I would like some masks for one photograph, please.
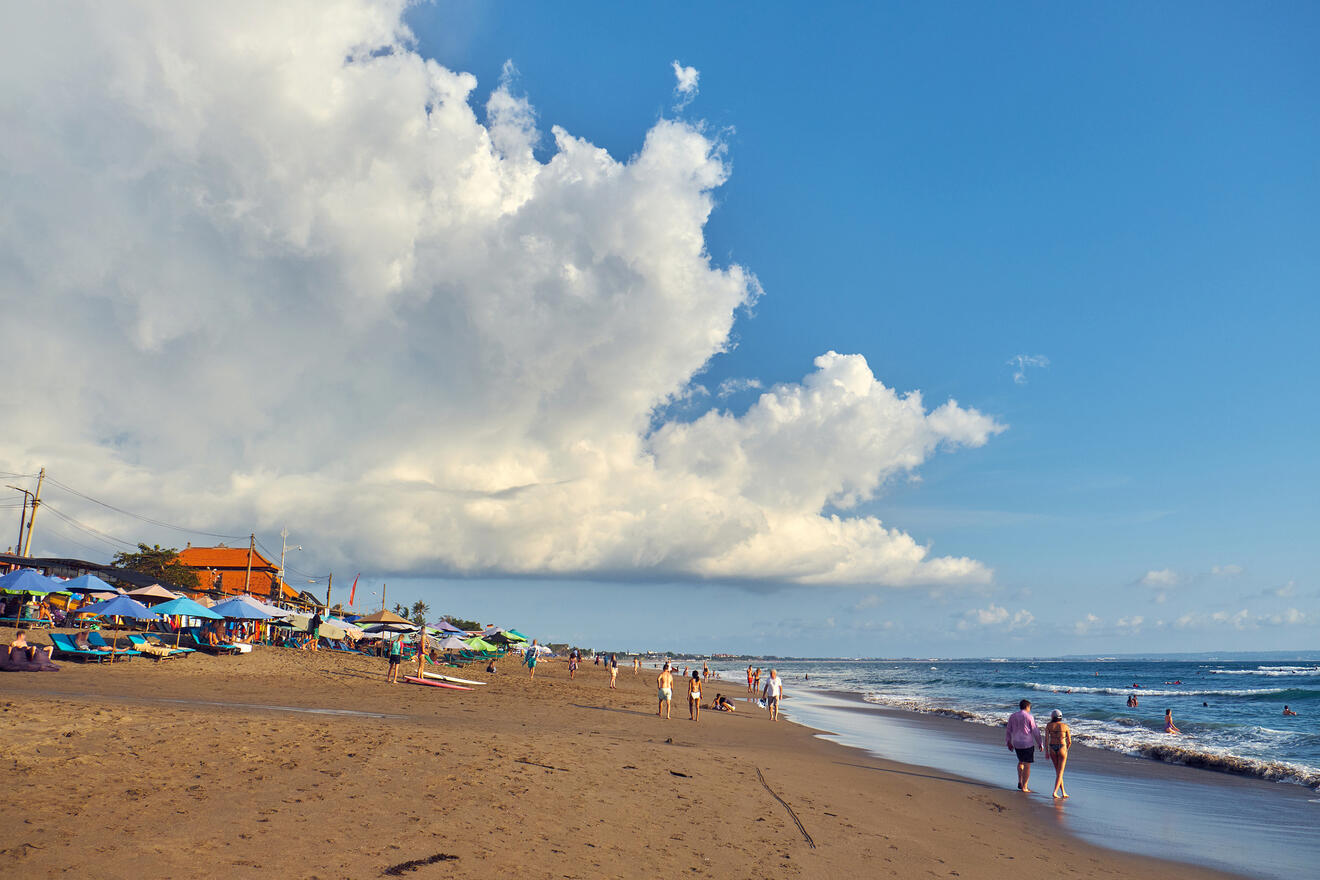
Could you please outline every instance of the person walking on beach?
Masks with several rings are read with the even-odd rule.
[[[755,694],[753,682],[753,668],[750,664],[747,668],[747,694]]]
[[[779,716],[779,704],[783,694],[782,680],[777,675],[777,670],[771,668],[763,692],[770,715],[770,720],[777,721]]]
[[[663,709],[666,720],[670,718],[672,706],[672,697],[673,675],[670,665],[667,661],[657,679],[658,687],[658,698],[659,704],[657,713],[658,717]]]
[[[1070,728],[1063,720],[1062,712],[1056,709],[1052,711],[1050,720],[1045,729],[1045,737],[1048,753],[1056,772],[1056,780],[1052,796],[1057,799],[1069,797],[1063,784],[1063,777],[1072,740]]]
[[[633,668],[635,677],[639,673],[641,662],[640,657],[635,657],[633,660]]]
[[[581,659],[579,649],[575,647],[569,652],[569,666],[570,680],[575,679],[576,673]]]
[[[309,622],[309,630],[311,637],[309,648],[313,653],[319,651],[319,643],[320,629],[323,619],[317,609]]]
[[[387,678],[387,683],[398,683],[398,677],[401,666],[402,658],[402,646],[403,634],[399,633],[391,642],[388,655],[389,663]]]
[[[1030,711],[1032,702],[1024,698],[1019,705],[1019,711],[1014,713],[1009,717],[1006,727],[1006,747],[1017,754],[1018,789],[1026,793],[1031,793],[1028,784],[1035,750],[1042,747],[1042,734]]]
[[[699,720],[701,706],[700,702],[701,698],[701,680],[699,672],[695,669],[692,669],[691,678],[688,684],[688,695],[690,716],[690,720],[694,722]]]
[[[535,669],[538,658],[538,644],[535,638],[531,645],[527,650],[525,657],[525,662],[529,669],[529,678],[534,679]]]
[[[1166,709],[1164,725],[1164,732],[1168,734],[1180,734],[1181,732],[1173,722],[1171,709]]]
[[[617,689],[617,684],[618,666],[617,655],[611,653],[609,661],[610,680],[609,689]]]

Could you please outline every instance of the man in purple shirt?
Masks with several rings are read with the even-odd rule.
[[[1030,711],[1031,705],[1030,700],[1022,699],[1019,705],[1020,709],[1009,717],[1006,727],[1006,744],[1008,749],[1015,752],[1018,760],[1018,789],[1024,792],[1029,792],[1028,783],[1035,750],[1043,747],[1042,735]]]

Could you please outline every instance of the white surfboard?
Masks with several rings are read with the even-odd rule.
[[[452,683],[468,685],[485,685],[488,683],[479,681],[469,680],[453,677],[431,672],[423,671],[422,676]]]

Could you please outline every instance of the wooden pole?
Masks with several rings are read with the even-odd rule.
[[[244,587],[244,594],[248,594],[249,592],[252,564],[253,560],[255,537],[254,532],[250,536],[249,552],[247,558],[247,564]]]
[[[27,520],[26,529],[26,535],[21,555],[30,558],[33,527],[40,502],[41,491],[45,473],[43,466],[39,471],[37,487],[31,503],[31,510]]]
[[[326,603],[326,615],[329,616],[331,603],[331,593],[333,578],[333,573],[330,573],[328,577]]]

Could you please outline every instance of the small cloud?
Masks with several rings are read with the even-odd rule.
[[[1255,628],[1258,624],[1258,619],[1252,617],[1246,609],[1242,609],[1236,612],[1220,611],[1208,615],[1200,612],[1187,613],[1175,620],[1174,627],[1181,630],[1196,630],[1222,626],[1231,626],[1236,629],[1241,630]]]
[[[1316,616],[1312,613],[1304,612],[1296,608],[1290,608],[1281,613],[1261,617],[1261,621],[1276,626],[1308,625],[1316,621]]]
[[[721,382],[717,390],[717,396],[722,399],[734,394],[751,390],[759,390],[764,387],[758,379],[736,378],[729,378]]]
[[[1075,622],[1073,626],[1074,632],[1079,636],[1087,634],[1102,624],[1101,618],[1091,613],[1087,613],[1084,618]]]
[[[1139,615],[1135,615],[1130,617],[1119,618],[1116,623],[1118,629],[1129,635],[1135,635],[1139,633],[1145,618]]]
[[[1242,574],[1244,570],[1243,566],[1233,564],[1227,565],[1216,565],[1211,568],[1211,575],[1219,577],[1232,577]]]
[[[1044,368],[1050,365],[1049,358],[1043,355],[1030,355],[1020,354],[1012,357],[1007,363],[1014,368],[1013,380],[1017,385],[1026,384],[1026,369],[1031,368]]]
[[[859,611],[879,606],[882,600],[878,594],[870,594],[859,601],[853,606],[853,610]]]
[[[1012,614],[1005,608],[991,603],[986,609],[974,609],[966,611],[957,625],[958,629],[965,631],[977,627],[1001,626],[1010,631],[1029,626],[1034,620],[1034,616],[1024,609]]]
[[[699,71],[694,67],[681,65],[678,60],[672,60],[672,67],[676,78],[674,110],[681,110],[688,106],[698,94]]]
[[[1271,590],[1266,590],[1267,594],[1279,598],[1293,598],[1296,594],[1296,588],[1295,581],[1291,580],[1282,586]]]
[[[1153,570],[1148,571],[1139,581],[1140,585],[1165,588],[1175,586],[1180,582],[1180,577],[1177,572],[1166,567],[1165,569]]]

